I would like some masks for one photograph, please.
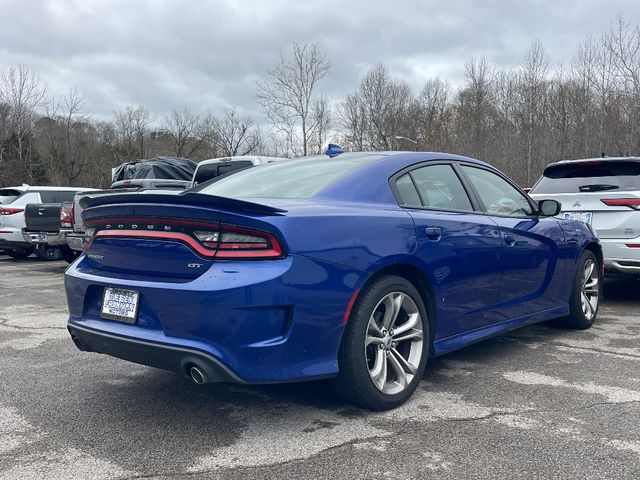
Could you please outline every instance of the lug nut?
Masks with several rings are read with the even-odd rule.
[[[380,345],[380,349],[384,349],[384,344],[381,343]]]
[[[394,331],[392,330],[390,330],[389,333],[389,335],[393,336],[394,335]]]

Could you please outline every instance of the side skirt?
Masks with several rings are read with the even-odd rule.
[[[558,307],[527,315],[452,336],[434,342],[432,356],[439,356],[478,342],[494,336],[508,332],[525,326],[569,315],[569,305],[561,307]]]

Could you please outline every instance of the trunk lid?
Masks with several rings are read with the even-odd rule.
[[[264,219],[270,216],[281,215],[283,210],[263,205],[200,194],[178,195],[165,192],[150,192],[106,195],[87,195],[80,200],[87,235],[92,240],[86,244],[86,262],[89,267],[109,272],[161,279],[192,279],[198,277],[208,270],[215,261],[221,258],[274,258],[278,256],[275,250],[268,257],[269,245],[273,244],[281,248],[278,229]],[[258,236],[264,240],[264,244],[260,243]]]

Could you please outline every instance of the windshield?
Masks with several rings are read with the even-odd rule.
[[[288,198],[303,199],[312,197],[321,190],[340,178],[370,161],[381,158],[380,155],[362,155],[346,158],[341,156],[331,159],[325,156],[317,158],[292,160],[269,164],[244,170],[214,182],[195,189],[201,193],[238,199],[247,198]]]
[[[531,191],[531,194],[576,193],[607,191],[631,191],[640,190],[640,162],[632,161],[587,161],[566,164],[554,165],[547,168],[541,178]]]

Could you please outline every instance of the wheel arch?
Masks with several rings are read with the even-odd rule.
[[[433,352],[433,344],[436,320],[435,296],[433,287],[427,276],[418,266],[408,263],[396,263],[389,264],[377,270],[368,277],[362,285],[359,291],[362,292],[372,283],[379,278],[386,276],[393,275],[401,277],[410,282],[419,292],[424,302],[428,317],[429,325],[430,343],[429,347],[431,355]]]
[[[584,247],[583,246],[583,251],[589,250],[595,255],[600,265],[604,270],[604,258],[602,248],[598,242],[594,241],[589,241],[591,242],[586,243]]]

